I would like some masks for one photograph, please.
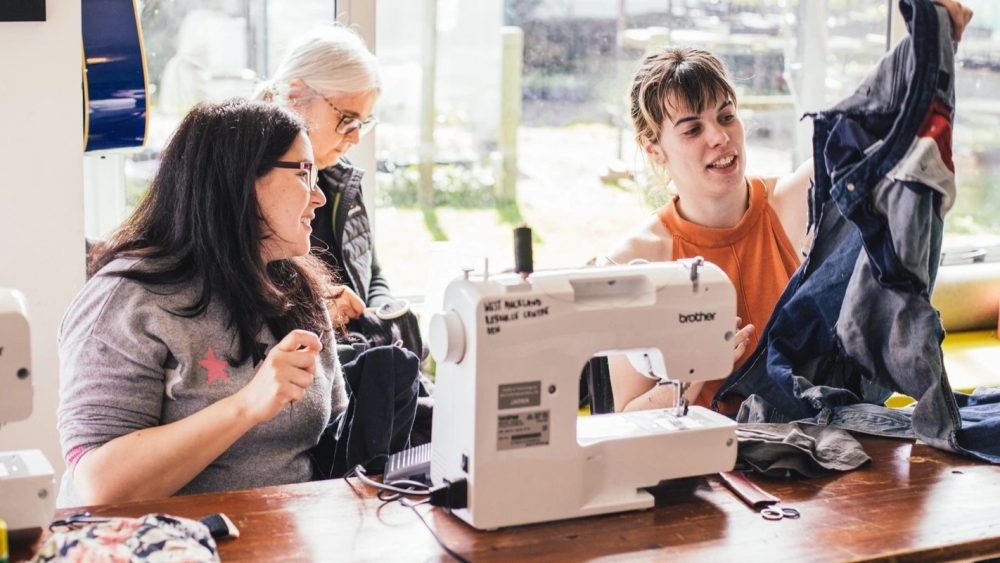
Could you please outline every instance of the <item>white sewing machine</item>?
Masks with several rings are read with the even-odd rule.
[[[0,518],[4,519],[12,537],[47,526],[54,514],[56,497],[56,487],[53,468],[40,450],[19,450],[15,451],[0,451]],[[32,412],[33,392],[30,368],[30,339],[27,312],[23,296],[17,291],[0,288],[0,425],[28,418]],[[0,432],[11,431],[9,427],[3,426]]]
[[[476,528],[486,529],[652,507],[655,499],[645,489],[663,480],[731,470],[736,461],[735,422],[706,408],[690,407],[685,414],[674,408],[578,417],[580,371],[593,356],[627,351],[648,353],[655,376],[681,382],[721,379],[732,369],[736,310],[734,288],[722,270],[699,259],[675,262],[540,272],[527,276],[514,274],[453,280],[446,289],[442,310],[430,322],[430,347],[437,364],[432,440],[431,479],[435,485],[467,481],[466,507],[452,512]]]

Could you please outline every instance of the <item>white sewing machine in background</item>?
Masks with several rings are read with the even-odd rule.
[[[0,451],[0,518],[4,519],[13,539],[23,532],[31,533],[48,525],[54,513],[56,497],[56,487],[53,468],[40,450]],[[28,418],[32,412],[33,394],[30,366],[30,331],[24,297],[16,291],[0,287],[0,427],[0,432],[15,431],[4,424]]]
[[[442,312],[436,313],[430,323],[430,349],[437,363],[432,439],[431,476],[434,485],[466,482],[465,506],[452,512],[476,528],[486,529],[652,507],[654,497],[644,489],[663,480],[732,470],[736,459],[735,421],[707,409],[691,406],[686,413],[668,409],[578,417],[580,372],[591,357],[629,351],[649,353],[651,370],[660,378],[683,382],[724,378],[732,370],[736,309],[735,290],[725,274],[715,266],[699,260],[515,274],[453,280],[446,289]]]

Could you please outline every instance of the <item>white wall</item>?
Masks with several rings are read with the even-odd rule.
[[[28,420],[0,427],[0,450],[42,448],[60,476],[64,467],[55,426],[58,386],[57,331],[62,315],[84,281],[84,225],[82,177],[81,0],[48,0],[46,22],[0,22],[0,286],[20,289],[27,297],[32,333],[32,368],[35,389],[34,412]]]

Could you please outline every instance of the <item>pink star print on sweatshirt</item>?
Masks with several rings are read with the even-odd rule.
[[[217,358],[213,349],[209,347],[205,358],[198,362],[201,366],[205,367],[208,372],[207,379],[207,384],[211,384],[218,379],[223,379],[227,382],[231,383],[231,379],[228,375],[226,369],[228,363],[224,360]]]

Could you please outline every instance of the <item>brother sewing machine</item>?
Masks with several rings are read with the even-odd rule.
[[[430,471],[433,484],[463,484],[468,491],[453,513],[476,528],[486,529],[652,507],[655,499],[646,489],[663,480],[732,470],[737,452],[734,421],[700,406],[578,417],[580,369],[594,356],[625,352],[650,358],[646,365],[656,378],[677,383],[724,378],[732,369],[736,311],[734,288],[724,273],[714,265],[698,260],[517,274],[469,276],[452,281],[446,288],[442,312],[433,315],[430,325],[430,349],[437,363]]]

